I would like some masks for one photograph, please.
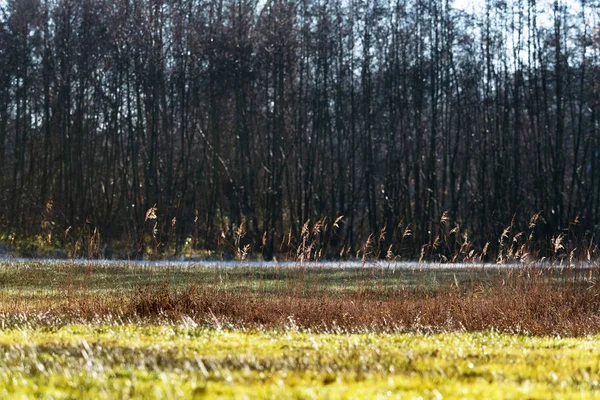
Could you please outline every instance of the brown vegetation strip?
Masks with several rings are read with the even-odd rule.
[[[345,331],[477,331],[493,329],[506,332],[546,335],[556,334],[572,336],[600,333],[600,285],[593,281],[558,285],[540,282],[482,287],[461,290],[451,285],[433,290],[421,289],[399,290],[392,289],[380,290],[370,289],[341,292],[324,291],[306,292],[294,287],[270,293],[260,293],[245,289],[222,289],[192,285],[180,290],[164,285],[143,287],[126,294],[109,294],[79,293],[65,298],[27,299],[4,297],[0,299],[0,309],[5,321],[25,320],[36,315],[39,321],[47,319],[50,323],[101,320],[107,317],[120,320],[178,321],[184,318],[203,325],[255,328],[287,328],[310,329],[314,331],[336,330]]]

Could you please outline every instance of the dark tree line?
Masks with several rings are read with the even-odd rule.
[[[53,237],[59,244],[74,240],[84,230],[99,232],[103,244],[126,243],[137,249],[149,234],[148,209],[157,206],[155,242],[180,252],[185,243],[197,249],[216,249],[231,241],[241,223],[248,232],[242,240],[269,258],[285,244],[299,245],[305,223],[325,218],[330,228],[317,233],[329,256],[358,250],[373,232],[382,244],[405,257],[418,257],[422,245],[455,227],[481,248],[489,241],[493,249],[506,226],[525,231],[533,214],[541,212],[536,235],[541,241],[566,231],[592,235],[600,225],[600,53],[594,29],[600,18],[598,1],[485,0],[472,13],[454,8],[450,0],[118,0],[9,0],[0,11],[0,233],[5,237]]]

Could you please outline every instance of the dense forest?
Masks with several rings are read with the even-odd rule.
[[[467,241],[475,248],[497,253],[507,232],[527,232],[543,256],[558,235],[573,247],[600,235],[600,43],[596,26],[600,19],[599,1],[481,0],[466,11],[445,0],[10,0],[0,5],[0,239],[7,243],[24,239],[64,247],[96,238],[108,257],[119,246],[136,255],[147,245],[159,252],[179,255],[186,249],[228,252],[234,244],[269,259],[288,248],[297,248],[310,231],[323,257],[351,257],[369,241],[397,256],[416,259],[428,244],[441,257]]]

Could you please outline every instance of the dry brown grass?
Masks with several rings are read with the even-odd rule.
[[[30,296],[23,294],[1,294],[0,299],[0,312],[5,323],[36,320],[41,323],[82,322],[109,320],[126,321],[192,320],[200,324],[235,328],[308,329],[316,331],[480,331],[492,329],[505,332],[545,335],[563,335],[574,336],[600,333],[600,284],[593,276],[598,275],[596,270],[565,270],[558,272],[524,268],[508,272],[499,272],[486,280],[475,277],[469,281],[451,279],[435,286],[418,284],[410,286],[379,286],[373,282],[342,290],[326,286],[309,285],[299,277],[289,278],[275,290],[257,290],[250,287],[189,284],[177,286],[165,283],[145,285],[131,290],[114,292],[95,292],[79,289],[67,293]]]
[[[181,318],[184,314],[200,321],[210,321],[255,327],[285,327],[291,324],[299,328],[317,330],[330,330],[334,329],[380,331],[403,330],[456,330],[477,331],[493,329],[501,331],[540,334],[582,335],[600,332],[600,286],[594,285],[583,288],[534,285],[515,287],[499,286],[480,291],[463,292],[450,288],[440,289],[435,292],[425,290],[380,292],[368,290],[356,293],[334,296],[323,294],[319,296],[304,298],[295,296],[291,293],[281,293],[271,296],[258,295],[251,293],[235,293],[219,292],[192,287],[182,291],[171,291],[168,287],[138,290],[129,300],[127,312],[137,316],[150,317],[162,314],[174,318]]]

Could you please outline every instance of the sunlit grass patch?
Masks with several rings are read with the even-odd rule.
[[[60,327],[17,327],[3,330],[0,340],[3,355],[0,360],[0,396],[14,396],[128,398],[194,397],[275,398],[374,398],[423,396],[427,398],[491,398],[542,398],[563,397],[593,398],[600,395],[600,337],[565,338],[506,335],[496,333],[396,334],[353,334],[286,331],[237,331],[210,329],[181,324],[147,325],[68,325]]]

